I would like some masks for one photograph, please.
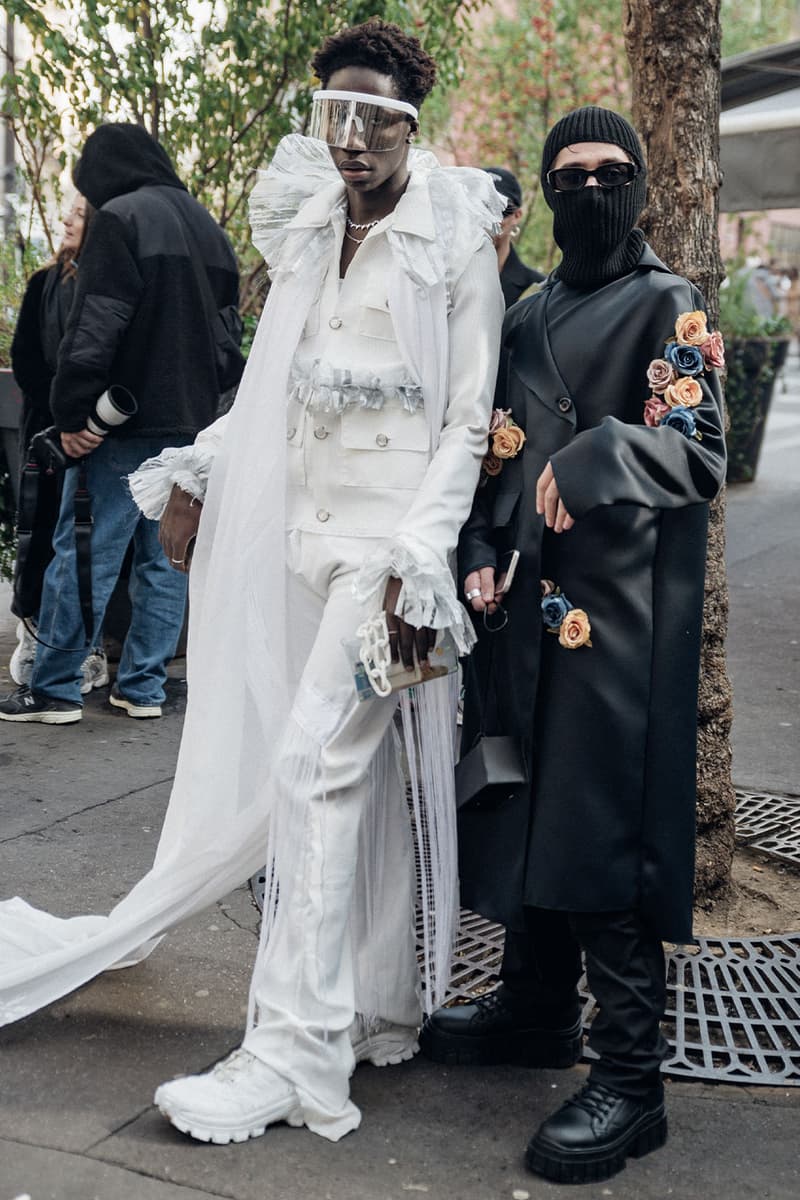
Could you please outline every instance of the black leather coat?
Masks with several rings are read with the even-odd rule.
[[[670,428],[646,428],[643,419],[648,363],[662,355],[679,313],[704,308],[699,292],[667,269],[646,246],[634,273],[585,293],[552,282],[507,313],[496,406],[509,409],[528,437],[521,453],[479,491],[459,545],[459,579],[478,566],[499,564],[503,551],[519,549],[520,564],[505,603],[509,624],[499,633],[487,634],[478,620],[479,643],[468,673],[463,748],[471,746],[478,731],[513,734],[522,740],[531,782],[497,810],[465,809],[459,814],[462,903],[511,927],[522,928],[523,904],[570,911],[640,910],[658,936],[680,942],[691,938],[697,693],[708,503],[724,480],[725,459],[719,386],[714,373],[700,377],[704,400],[695,411],[701,442]],[[586,610],[592,627],[592,646],[569,650],[543,628],[540,605],[540,579],[553,579],[574,607]],[[558,536],[547,530],[535,510],[535,484],[549,459],[575,528]],[[553,357],[551,340],[560,347],[560,364]]]

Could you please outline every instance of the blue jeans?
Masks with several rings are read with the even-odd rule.
[[[80,704],[81,665],[90,647],[99,641],[106,608],[116,583],[129,542],[133,539],[133,560],[129,589],[132,611],[117,674],[118,690],[130,701],[144,705],[160,704],[165,698],[166,667],[175,650],[183,623],[187,577],[169,565],[158,540],[158,522],[143,517],[132,499],[125,478],[146,459],[159,453],[167,445],[183,445],[192,439],[171,437],[116,439],[109,436],[87,459],[87,486],[92,499],[91,568],[94,629],[88,643],[79,601],[74,530],[74,497],[79,473],[74,467],[66,471],[60,511],[53,542],[55,555],[45,574],[37,635],[56,650],[38,643],[30,688],[51,697]]]

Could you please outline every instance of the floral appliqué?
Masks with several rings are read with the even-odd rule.
[[[647,377],[652,393],[644,404],[644,423],[651,427],[665,426],[674,428],[686,437],[702,440],[693,411],[702,401],[703,393],[697,377],[712,369],[725,366],[723,338],[719,332],[708,332],[706,313],[697,310],[680,314],[675,322],[675,336],[666,343],[663,357],[652,361],[647,370]]]
[[[541,580],[542,597],[541,604],[542,619],[548,632],[558,635],[560,645],[567,649],[576,649],[584,646],[591,647],[591,626],[587,613],[582,609],[573,607],[561,590],[550,580]]]
[[[503,467],[504,460],[515,458],[521,450],[526,439],[525,433],[512,418],[511,410],[494,409],[489,426],[490,447],[482,462],[482,474],[481,483],[485,484],[488,478],[499,475]]]

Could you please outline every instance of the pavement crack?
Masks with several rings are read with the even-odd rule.
[[[223,907],[218,902],[217,909],[221,918],[227,921],[239,930],[249,934],[257,939],[260,932],[242,921],[237,919],[228,909]]]
[[[174,773],[162,779],[153,780],[141,786],[75,810],[38,827],[27,829],[17,834],[4,838],[0,837],[0,845],[9,844],[33,835],[40,835],[70,821],[76,820],[82,816],[112,804],[166,783],[172,782],[174,778]]]

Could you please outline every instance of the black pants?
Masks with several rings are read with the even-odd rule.
[[[526,909],[526,933],[507,932],[501,975],[502,983],[546,1025],[567,1025],[578,1016],[579,1008],[576,986],[581,974],[581,949],[585,954],[588,983],[598,1006],[588,1043],[600,1058],[592,1064],[590,1078],[628,1096],[639,1097],[659,1084],[659,1069],[668,1048],[660,1028],[666,1001],[665,961],[661,941],[648,930],[636,912],[571,913],[534,908]]]

